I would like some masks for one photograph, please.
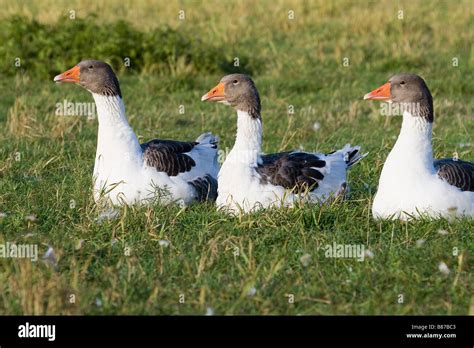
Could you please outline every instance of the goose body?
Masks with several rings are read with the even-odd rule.
[[[347,188],[347,169],[363,157],[359,152],[359,147],[352,147],[348,144],[342,149],[329,154],[294,151],[265,155],[261,154],[262,124],[260,113],[260,102],[257,90],[249,77],[239,74],[225,76],[219,85],[204,96],[202,100],[213,100],[222,101],[235,106],[237,110],[237,131],[236,140],[233,148],[226,158],[218,175],[218,197],[216,202],[218,206],[232,212],[243,211],[248,212],[261,208],[265,208],[273,206],[291,206],[296,202],[301,200],[321,203],[345,193]],[[243,86],[240,91],[233,91],[232,86]]]
[[[122,204],[145,203],[158,199],[164,203],[176,202],[187,205],[195,201],[215,200],[217,193],[217,175],[219,168],[217,160],[217,140],[211,133],[204,133],[194,142],[184,142],[169,140],[154,140],[141,144],[127,120],[123,101],[115,75],[109,77],[113,72],[109,66],[99,61],[84,61],[79,63],[69,75],[76,74],[69,82],[80,83],[91,92],[96,104],[99,124],[97,148],[93,176],[94,199],[98,202],[104,200],[113,204]],[[54,80],[60,82],[68,78],[68,71],[58,76]],[[107,92],[96,86],[103,86]],[[86,81],[82,83],[81,75]]]
[[[474,216],[474,163],[453,159],[434,160],[432,149],[432,126],[434,118],[431,95],[423,80],[418,75],[404,74],[395,76],[384,90],[366,95],[365,99],[384,99],[421,105],[404,111],[401,130],[396,143],[385,161],[379,181],[378,191],[375,196],[372,208],[374,218],[391,219],[395,218],[406,219],[423,216],[434,218],[456,216]]]
[[[425,214],[429,216],[472,215],[474,211],[474,192],[464,191],[442,179],[438,174],[440,169],[438,162],[433,161],[431,142],[431,131],[432,125],[407,113],[403,117],[402,130],[394,147],[390,153],[385,163],[380,177],[378,190],[374,199],[373,208],[374,217],[389,218],[393,215],[405,218]]]

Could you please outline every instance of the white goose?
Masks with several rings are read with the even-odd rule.
[[[390,219],[394,218],[407,219],[421,216],[436,217],[463,216],[474,216],[474,163],[453,159],[433,160],[432,145],[432,127],[434,116],[432,96],[424,80],[419,76],[412,74],[400,74],[392,77],[388,83],[365,95],[363,99],[376,100],[385,100],[393,103],[394,109],[403,112],[403,120],[401,130],[397,140],[384,165],[380,178],[378,190],[374,199],[372,211],[375,218]]]
[[[237,212],[241,210],[247,212],[260,208],[264,208],[276,205],[290,206],[300,199],[318,202],[324,202],[330,198],[345,193],[347,186],[347,169],[363,157],[359,152],[359,147],[352,147],[347,145],[342,149],[329,154],[294,151],[265,155],[261,154],[262,128],[260,98],[254,83],[248,76],[241,74],[233,74],[223,77],[219,84],[202,97],[202,101],[218,101],[233,106],[237,111],[237,132],[235,144],[222,166],[218,176],[218,192],[217,205],[230,212]]]
[[[55,77],[53,81],[76,83],[91,92],[96,104],[99,124],[97,149],[93,175],[94,179],[94,199],[98,201],[103,199],[114,204],[144,203],[159,198],[163,203],[176,202],[187,205],[194,201],[214,200],[217,195],[217,175],[219,168],[217,160],[217,139],[210,133],[202,134],[195,142],[184,142],[168,140],[154,140],[141,144],[128,122],[118,80],[111,67],[105,62],[94,60],[87,60],[81,62],[71,69]]]

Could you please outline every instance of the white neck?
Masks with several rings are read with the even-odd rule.
[[[92,93],[96,104],[99,124],[98,139],[96,161],[96,168],[99,156],[102,156],[102,161],[105,161],[106,165],[110,163],[120,163],[124,160],[141,161],[141,150],[140,145],[136,136],[129,124],[126,117],[124,104],[121,96],[105,96]]]
[[[118,124],[125,125],[129,125],[126,117],[124,104],[122,98],[119,96],[106,96],[94,93],[92,93],[94,100],[96,104],[97,112],[98,116],[99,126],[113,126]]]
[[[251,165],[256,167],[260,159],[262,135],[262,123],[260,118],[253,118],[246,112],[238,110],[237,113],[238,117],[237,124],[237,131],[236,140],[233,148],[227,159],[232,161]]]
[[[433,157],[431,139],[432,141],[432,124],[421,117],[413,117],[409,112],[405,111],[403,114],[403,121],[400,133],[396,143],[389,156],[390,157],[403,158],[403,162],[409,164],[412,169],[427,169],[430,171],[434,170],[433,167]]]

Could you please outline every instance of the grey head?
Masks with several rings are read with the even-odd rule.
[[[252,118],[260,118],[261,106],[259,94],[254,82],[250,77],[244,74],[231,74],[223,77],[217,86],[212,89],[200,99],[204,101],[218,101],[232,106],[236,109],[241,111],[248,112]]]
[[[410,112],[414,116],[419,116],[425,119],[429,122],[433,122],[434,119],[433,104],[432,96],[428,87],[423,79],[419,76],[415,74],[405,73],[394,75],[389,81],[391,85],[390,92],[393,103],[402,103],[406,105],[413,105],[412,109],[417,111]]]
[[[387,83],[364,96],[364,99],[375,100],[387,100],[400,105],[402,110],[410,111],[410,114],[415,117],[421,117],[429,122],[433,122],[434,117],[433,102],[432,96],[428,87],[423,79],[419,75],[408,73],[403,73],[392,76]]]
[[[108,96],[118,96],[122,97],[119,82],[113,70],[110,65],[102,61],[96,60],[83,60],[74,67],[54,78],[54,82],[67,82],[76,83],[93,93]]]
[[[389,81],[391,85],[391,89],[390,90],[393,103],[394,102],[413,102],[433,100],[428,87],[425,82],[419,75],[413,74],[403,73],[392,76]]]

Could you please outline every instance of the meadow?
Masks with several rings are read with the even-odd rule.
[[[390,221],[373,221],[370,208],[382,166],[399,132],[401,118],[382,116],[378,102],[362,101],[363,96],[399,72],[414,72],[424,77],[434,97],[435,115],[433,146],[435,157],[459,157],[473,162],[474,106],[473,54],[474,30],[474,7],[471,1],[302,1],[294,0],[258,1],[60,1],[46,0],[41,2],[0,0],[0,144],[0,243],[38,244],[41,260],[0,259],[0,314],[31,314],[258,315],[388,315],[474,315],[473,276],[473,219]],[[200,97],[228,73],[238,71],[251,74],[261,94],[264,131],[263,150],[267,153],[297,148],[330,152],[348,143],[360,145],[369,156],[352,168],[349,175],[350,195],[346,201],[322,206],[307,205],[292,209],[272,209],[248,215],[228,216],[210,204],[187,206],[127,206],[117,209],[117,216],[109,217],[93,202],[91,184],[97,138],[97,121],[94,117],[57,115],[58,102],[93,103],[90,93],[77,86],[53,84],[53,77],[86,57],[109,61],[118,73],[129,121],[142,142],[155,138],[193,140],[206,130],[219,135],[223,154],[232,147],[236,129],[236,115],[230,107],[200,102]],[[326,244],[365,245],[366,259],[325,257]],[[450,271],[438,269],[443,262]]]

